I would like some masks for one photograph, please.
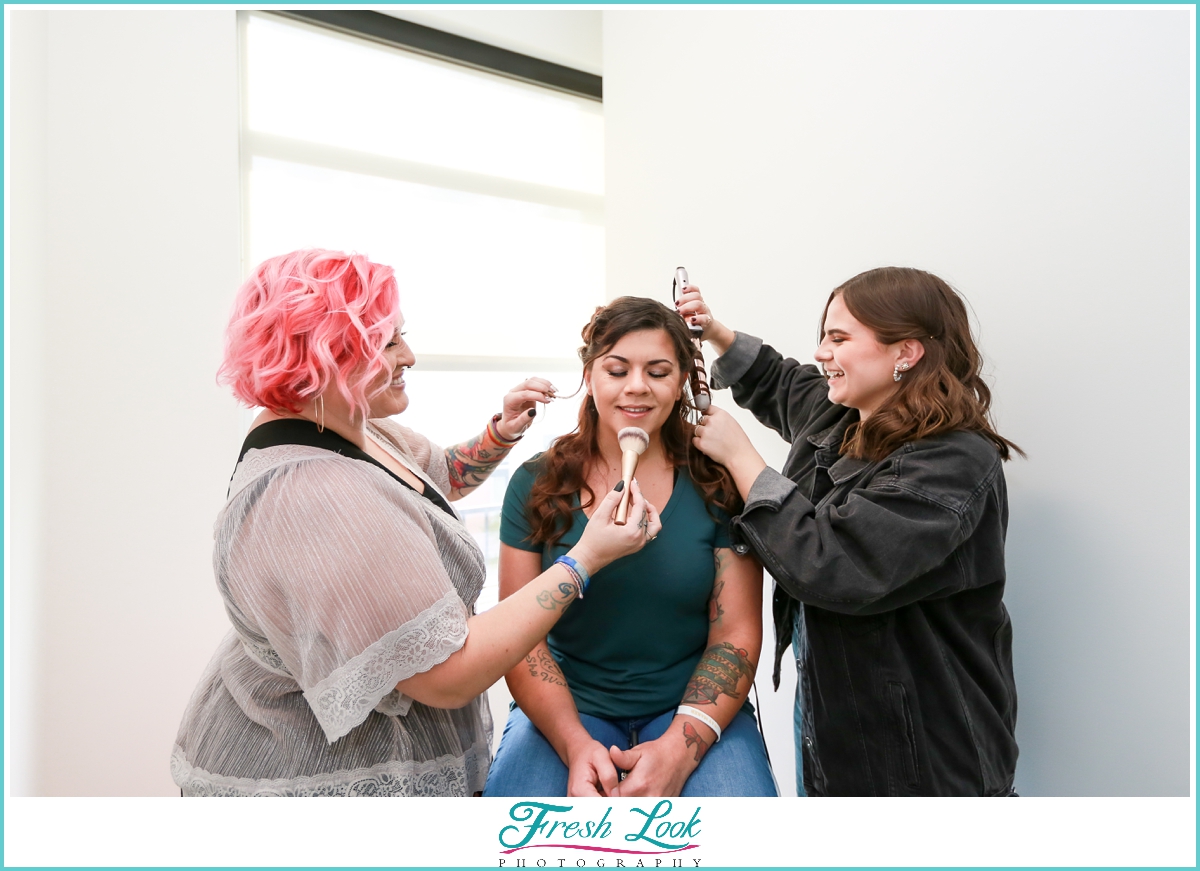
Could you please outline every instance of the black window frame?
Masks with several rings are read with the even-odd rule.
[[[325,9],[321,10],[265,10],[261,11],[328,28],[391,46],[546,87],[599,102],[603,101],[603,80],[601,76],[544,60],[370,10]]]

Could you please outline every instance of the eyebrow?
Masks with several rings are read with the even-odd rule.
[[[619,355],[609,354],[604,357],[604,361],[611,360],[615,360],[627,364],[631,363],[629,360]],[[646,365],[651,365],[666,364],[673,365],[674,361],[665,358],[648,361]]]
[[[838,328],[830,328],[825,331],[826,335],[836,334],[849,336],[851,334],[846,331]]]

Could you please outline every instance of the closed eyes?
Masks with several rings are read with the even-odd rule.
[[[646,374],[650,377],[657,379],[665,378],[670,376],[670,372],[664,372],[648,371]],[[625,370],[605,370],[611,377],[622,377],[629,373]]]

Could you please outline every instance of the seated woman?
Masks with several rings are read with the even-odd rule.
[[[576,430],[518,469],[507,488],[501,526],[500,596],[517,596],[576,542],[598,506],[597,495],[609,492],[622,475],[618,432],[627,427],[641,427],[650,437],[636,472],[641,491],[662,517],[663,533],[639,552],[614,562],[597,574],[598,583],[505,678],[515,700],[484,794],[489,796],[644,795],[777,795],[774,781],[753,716],[745,703],[761,648],[762,568],[755,560],[732,552],[724,523],[741,506],[728,473],[693,448],[686,387],[696,388],[694,354],[688,329],[678,314],[654,300],[624,297],[599,310],[582,332],[585,396]]]
[[[489,766],[491,722],[483,692],[533,648],[584,589],[588,574],[641,547],[661,526],[634,486],[629,526],[612,522],[620,493],[606,494],[567,562],[550,565],[522,591],[479,616],[473,606],[485,578],[483,553],[448,503],[479,485],[519,439],[536,403],[550,401],[554,388],[542,379],[530,378],[510,392],[482,434],[444,450],[412,430],[386,419],[406,410],[405,372],[416,361],[404,338],[393,270],[356,255],[310,249],[267,260],[242,286],[229,327],[222,378],[244,403],[265,407],[244,443],[215,532],[214,573],[232,628],[207,667],[184,716],[171,760],[172,776],[185,795],[470,795],[482,789]]]

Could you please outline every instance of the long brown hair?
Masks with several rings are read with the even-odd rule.
[[[920,340],[925,354],[902,379],[895,390],[868,419],[850,426],[841,447],[841,454],[878,462],[906,442],[960,430],[979,432],[995,444],[1003,460],[1011,459],[1011,451],[1025,455],[1016,444],[998,434],[990,417],[991,392],[981,376],[982,357],[972,337],[966,307],[961,297],[941,278],[913,268],[885,267],[863,272],[832,291],[821,318],[821,340],[829,305],[839,294],[851,315],[874,333],[877,342],[886,345],[909,339]]]
[[[544,455],[526,507],[532,530],[531,541],[555,544],[572,525],[572,497],[579,492],[580,507],[589,508],[597,498],[585,481],[588,467],[600,458],[597,409],[590,393],[580,405],[578,426],[573,432],[558,438]],[[585,371],[590,371],[595,360],[611,349],[625,334],[654,329],[666,333],[672,345],[679,368],[694,395],[698,388],[692,339],[683,319],[665,305],[651,299],[626,296],[598,308],[582,332],[583,345],[578,352]],[[676,468],[685,466],[710,510],[715,506],[733,514],[741,509],[740,497],[728,471],[693,447],[694,425],[687,419],[695,409],[691,402],[679,398],[660,430],[660,438],[666,457]]]

